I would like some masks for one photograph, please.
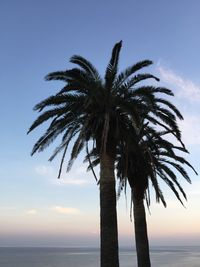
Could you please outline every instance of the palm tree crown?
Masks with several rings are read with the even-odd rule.
[[[158,81],[159,79],[150,74],[134,74],[139,70],[152,64],[152,61],[146,60],[136,63],[117,75],[119,55],[122,43],[121,41],[114,46],[111,58],[106,70],[104,81],[100,76],[98,72],[90,62],[81,56],[73,56],[70,61],[79,67],[64,71],[59,71],[51,73],[46,76],[46,80],[61,80],[67,84],[56,94],[47,98],[35,106],[34,110],[39,111],[41,114],[34,122],[29,129],[28,133],[46,121],[51,119],[51,122],[45,133],[39,139],[34,146],[31,154],[42,151],[51,143],[53,142],[58,135],[62,135],[62,140],[59,146],[55,150],[49,160],[53,160],[58,153],[63,151],[63,157],[61,163],[61,167],[69,144],[72,139],[74,144],[71,154],[71,158],[68,164],[68,170],[84,146],[89,140],[93,141],[99,153],[105,150],[114,152],[117,143],[125,134],[124,130],[129,122],[130,116],[136,125],[139,121],[139,116],[146,114],[148,120],[155,124],[159,124],[169,130],[173,129],[174,135],[180,139],[180,132],[177,126],[173,111],[181,120],[182,117],[178,110],[168,101],[155,96],[156,93],[161,93],[169,95],[173,95],[172,91],[163,87],[141,86],[137,86],[138,83],[147,79],[152,78]],[[167,106],[170,110],[163,107],[160,104]],[[59,178],[61,173],[60,167]],[[112,139],[112,142],[107,141]]]
[[[136,188],[138,197],[142,199],[145,197],[148,205],[150,205],[149,185],[152,185],[156,195],[156,200],[162,202],[165,207],[167,205],[159,185],[159,178],[167,184],[174,193],[178,200],[183,204],[180,194],[187,200],[186,195],[178,180],[177,176],[182,176],[187,182],[191,183],[190,178],[184,166],[187,166],[193,170],[196,175],[197,173],[193,167],[185,158],[180,155],[180,153],[189,153],[180,139],[180,145],[176,145],[164,138],[165,135],[169,135],[169,131],[164,131],[156,130],[146,122],[138,130],[138,134],[133,136],[129,140],[128,144],[120,145],[118,149],[117,161],[116,165],[117,169],[117,175],[120,181],[119,194],[128,180],[130,188]]]

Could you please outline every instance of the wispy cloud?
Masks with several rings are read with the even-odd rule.
[[[80,163],[76,164],[69,173],[66,173],[64,169],[62,172],[62,174],[60,179],[59,180],[57,179],[58,173],[53,167],[45,165],[39,165],[35,167],[35,173],[38,175],[48,178],[50,178],[50,180],[53,184],[60,185],[67,185],[84,186],[90,184],[94,182],[94,179],[91,173],[86,171],[87,166],[82,163],[78,162]],[[59,169],[59,164],[58,167]]]
[[[29,209],[31,210],[27,210],[26,213],[28,215],[34,215],[38,212],[37,211],[36,209]]]
[[[91,181],[88,177],[88,179],[84,179],[70,178],[62,178],[59,183],[61,184],[68,185],[75,185],[79,186],[86,185],[91,183]]]
[[[95,235],[99,235],[100,233],[100,231],[98,230],[93,230],[95,231],[91,231],[90,234]]]
[[[54,180],[57,184],[66,185],[85,186],[89,184],[94,183],[94,178],[91,172],[86,172],[86,170],[87,166],[82,163],[77,163],[72,169],[69,173],[67,173],[63,171],[61,178],[60,177],[59,181]]]
[[[186,145],[200,145],[200,134],[199,136],[200,130],[200,117],[193,115],[188,115],[186,116],[185,116],[184,120],[179,122],[181,131],[182,131],[183,136],[183,140]]]
[[[57,206],[53,206],[51,209],[58,213],[65,214],[76,215],[81,213],[79,209],[75,208],[67,207]]]
[[[199,102],[200,100],[200,85],[197,85],[192,81],[179,75],[172,70],[170,69],[168,69],[162,66],[158,66],[158,71],[160,75],[162,81],[176,87],[178,89],[178,93],[176,95],[177,97],[182,98],[186,98],[187,100]]]
[[[35,167],[35,172],[39,175],[44,176],[48,176],[53,174],[53,168],[49,166],[43,165],[39,165]]]
[[[183,140],[186,145],[186,146],[191,145],[199,145],[200,143],[200,134],[199,136],[200,128],[200,119],[199,114],[195,114],[195,109],[188,109],[187,103],[190,102],[190,104],[195,105],[196,102],[196,108],[198,104],[199,106],[200,98],[200,85],[195,84],[194,82],[180,75],[179,75],[174,71],[159,64],[158,67],[159,76],[161,77],[161,81],[162,81],[176,89],[176,97],[180,99],[179,100],[181,107],[185,107],[185,112],[183,112],[184,119],[183,121],[179,121],[179,125],[183,136]]]

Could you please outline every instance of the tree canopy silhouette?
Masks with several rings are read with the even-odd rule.
[[[118,65],[120,52],[122,45],[122,40],[114,45],[110,59],[105,72],[104,78],[102,78],[95,67],[86,59],[81,56],[77,55],[71,57],[70,62],[77,66],[68,70],[52,72],[46,76],[46,81],[59,80],[65,83],[64,87],[55,94],[43,100],[33,108],[41,114],[38,117],[33,123],[27,133],[29,133],[42,124],[49,121],[49,125],[44,133],[35,144],[32,151],[32,155],[45,149],[59,136],[61,136],[61,141],[54,151],[49,160],[52,161],[58,154],[62,153],[58,177],[60,179],[63,164],[69,149],[69,144],[72,143],[71,155],[67,165],[67,172],[71,169],[73,162],[84,148],[86,155],[90,158],[88,144],[89,142],[98,155],[100,164],[100,177],[99,181],[100,189],[100,211],[101,245],[101,267],[119,267],[118,252],[117,219],[116,208],[116,195],[114,170],[118,145],[126,141],[129,134],[129,130],[132,129],[132,136],[137,136],[138,128],[143,117],[153,124],[158,125],[168,131],[172,132],[177,139],[181,141],[181,135],[176,120],[176,116],[182,118],[180,112],[168,101],[160,97],[160,95],[174,95],[169,89],[162,87],[157,87],[141,84],[139,83],[149,79],[160,80],[152,74],[147,73],[137,74],[140,70],[151,65],[152,61],[148,60],[144,60],[132,65],[121,72],[118,72]]]

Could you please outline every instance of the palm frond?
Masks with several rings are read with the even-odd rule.
[[[184,207],[184,204],[181,198],[180,197],[180,196],[174,185],[174,183],[170,180],[164,175],[160,177],[163,179],[163,180],[169,187],[175,195],[176,197],[180,202]],[[187,200],[186,196],[183,190],[180,190],[186,200]],[[181,187],[179,188],[178,186],[179,190]],[[176,184],[178,184],[177,182]]]
[[[124,90],[128,90],[127,91],[131,89],[134,90],[133,86],[142,81],[148,79],[152,78],[156,80],[157,81],[159,81],[159,79],[153,75],[149,74],[145,74],[147,73],[143,74],[140,74],[136,75],[133,77],[129,79],[127,79],[126,83],[124,80],[123,84],[119,87],[116,87],[117,91],[119,91],[120,94],[122,94]],[[115,85],[114,86],[115,88]]]
[[[35,144],[32,150],[31,155],[32,155],[36,153],[36,151],[40,152],[42,151],[50,145],[56,138],[59,134],[63,132],[65,128],[60,125],[59,124],[57,128],[55,128],[47,129],[47,130],[43,136],[39,138],[37,142]]]
[[[115,84],[115,88],[117,88],[121,87],[126,80],[137,71],[139,71],[139,70],[152,64],[153,64],[153,62],[149,60],[145,60],[138,62],[135,64],[127,68],[119,74],[116,80]],[[158,77],[157,80],[159,80]]]
[[[160,87],[146,86],[140,86],[142,87],[135,88],[132,92],[132,98],[135,94],[136,95],[142,94],[140,95],[160,93],[165,94],[171,96],[173,96],[174,95],[172,91],[169,89],[164,87]]]
[[[160,122],[157,118],[152,116],[153,114],[152,115],[148,114],[146,115],[146,119],[147,119],[152,123],[155,125],[160,126],[176,137],[177,140],[185,147],[181,140],[181,133],[178,127],[176,122],[172,120],[170,120],[167,116],[156,110],[155,111],[155,115],[159,118],[160,118],[162,122]]]
[[[119,56],[122,45],[122,41],[121,41],[117,43],[116,43],[114,47],[113,48],[111,58],[107,67],[105,75],[105,87],[110,90],[111,90],[113,83],[115,79],[117,73],[118,67]]]
[[[77,139],[74,143],[73,148],[72,150],[70,159],[67,166],[67,172],[69,172],[75,160],[83,148],[85,143],[85,141],[81,135],[81,131]]]
[[[27,133],[28,134],[41,124],[45,122],[50,119],[54,118],[55,116],[57,119],[62,115],[63,115],[64,112],[65,114],[66,108],[64,107],[62,108],[57,108],[50,110],[47,111],[40,115],[33,123],[29,129]]]
[[[79,130],[79,134],[75,142],[74,143],[71,153],[71,155],[70,159],[68,163],[67,170],[67,172],[69,172],[72,166],[74,161],[77,157],[83,148],[87,140],[86,138],[86,134],[87,136],[86,131],[88,126],[89,120],[86,120],[82,126],[80,132]]]
[[[86,59],[78,55],[75,55],[71,57],[70,62],[71,62],[78,65],[85,70],[88,74],[92,76],[92,78],[99,81],[100,80],[100,76],[98,72],[91,62],[90,62]]]
[[[58,178],[59,180],[61,175],[62,169],[62,168],[65,156],[67,151],[68,146],[66,143],[64,150],[61,160],[59,170],[57,179]]]
[[[198,175],[198,174],[194,167],[184,158],[180,156],[174,155],[176,154],[172,155],[165,151],[161,151],[160,154],[160,156],[165,156],[170,157],[176,161],[180,162],[181,164],[185,164],[193,170],[196,175]],[[176,146],[175,148],[177,148]]]
[[[50,73],[49,74],[45,76],[45,80],[49,81],[52,80],[60,80],[66,82],[68,82],[69,81],[66,71],[58,71]]]
[[[159,186],[158,182],[156,178],[156,175],[152,173],[151,175],[150,173],[150,178],[156,195],[156,200],[159,204],[160,201],[160,199],[163,204],[165,208],[166,206],[166,202],[164,198],[163,194]]]
[[[83,105],[84,102],[86,98],[84,94],[70,93],[70,94],[58,95],[52,96],[48,98],[47,98],[36,105],[35,104],[34,110],[39,110],[40,113],[43,109],[52,105],[57,106],[61,106],[60,108],[64,105],[66,107],[72,104],[79,102],[79,105]]]
[[[76,136],[76,134],[79,132],[80,128],[79,130],[80,125],[75,124],[75,125],[68,128],[63,136],[61,144],[57,147],[56,148],[53,153],[49,159],[49,161],[52,161],[57,155],[59,153],[66,147],[68,147],[68,145],[72,139],[72,138]]]
[[[165,99],[159,98],[155,98],[155,100],[157,103],[161,103],[164,104],[170,108],[170,110],[172,110],[176,115],[179,119],[183,120],[183,117],[179,110],[170,102]]]

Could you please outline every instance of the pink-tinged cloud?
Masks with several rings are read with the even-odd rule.
[[[36,209],[29,209],[31,210],[27,210],[26,213],[28,215],[34,215],[38,212],[37,211]]]
[[[67,207],[57,206],[53,206],[52,209],[53,210],[58,213],[64,214],[75,215],[79,214],[81,213],[79,209],[75,208]]]

